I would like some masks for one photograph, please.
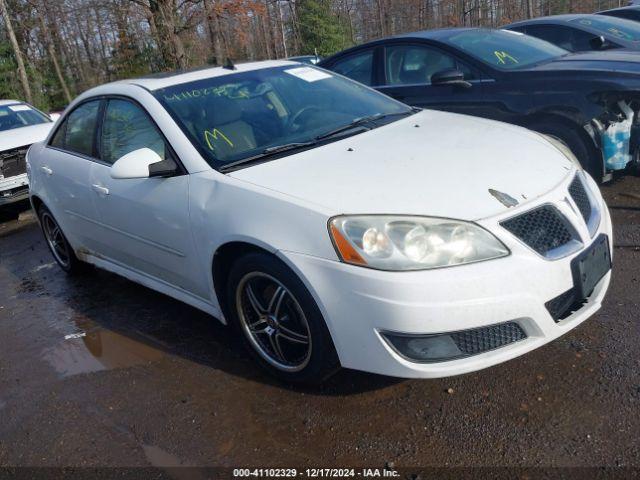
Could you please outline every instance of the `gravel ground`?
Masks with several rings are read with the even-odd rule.
[[[454,378],[423,381],[404,381],[350,371],[343,371],[319,389],[299,389],[276,383],[256,368],[224,326],[197,310],[99,269],[78,278],[67,278],[54,264],[31,211],[0,224],[0,466],[152,466],[165,468],[179,466],[287,466],[306,467],[384,466],[387,461],[398,467],[504,466],[519,467],[640,467],[640,332],[636,298],[640,271],[640,178],[625,178],[603,188],[613,215],[616,229],[613,282],[601,312],[567,335],[536,351],[502,365]]]

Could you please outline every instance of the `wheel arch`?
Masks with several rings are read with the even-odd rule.
[[[529,115],[522,120],[522,126],[535,130],[535,126],[547,123],[557,124],[573,130],[580,137],[587,149],[590,155],[589,162],[592,166],[603,164],[602,154],[596,143],[595,139],[591,137],[585,128],[574,120],[558,113],[542,111]]]
[[[40,208],[44,203],[44,202],[39,196],[35,195],[31,195],[30,198],[30,202],[33,209],[36,213],[37,215],[37,213]]]
[[[269,255],[279,259],[274,251],[250,241],[243,239],[229,241],[220,245],[215,251],[212,257],[211,266],[211,273],[214,293],[218,301],[219,307],[225,319],[228,318],[228,308],[224,289],[233,263],[242,256],[252,253],[261,253]]]

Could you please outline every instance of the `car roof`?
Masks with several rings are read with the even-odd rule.
[[[484,30],[489,31],[498,29],[475,27],[449,27],[429,30],[425,30],[406,33],[381,38],[340,51],[329,57],[323,60],[318,64],[321,66],[329,64],[335,59],[349,53],[357,51],[364,48],[384,43],[388,41],[400,39],[413,40],[426,40],[445,41],[450,37],[464,31],[475,31]]]
[[[213,78],[231,75],[238,73],[263,69],[288,65],[295,66],[300,66],[300,63],[284,60],[275,60],[271,61],[266,61],[242,63],[235,64],[233,69],[227,68],[220,66],[208,66],[186,71],[179,71],[156,74],[143,77],[112,82],[111,84],[129,84],[139,86],[151,91],[177,85],[209,78]]]
[[[640,6],[638,5],[632,5],[630,6],[620,7],[604,10],[595,13],[600,14],[607,12],[629,11],[640,11]]]
[[[468,27],[463,27],[461,28],[444,28],[429,30],[425,30],[401,34],[385,38],[380,40],[396,39],[399,38],[440,40],[444,40],[453,35],[463,31],[486,30],[493,30],[488,28]]]
[[[0,106],[4,106],[18,104],[23,103],[25,103],[17,100],[15,100],[5,99],[7,100],[0,99]]]
[[[516,22],[506,25],[501,28],[508,28],[521,25],[529,25],[533,24],[542,23],[551,24],[549,23],[563,24],[570,21],[583,18],[589,18],[593,16],[593,14],[564,14],[562,15],[555,15],[542,17]]]

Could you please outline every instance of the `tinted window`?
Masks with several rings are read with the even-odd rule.
[[[374,54],[373,50],[367,50],[367,51],[351,55],[336,62],[331,68],[333,71],[359,82],[369,86],[373,85],[373,58]]]
[[[507,30],[492,30],[479,29],[463,31],[444,39],[447,43],[466,52],[470,55],[491,66],[503,70],[515,70],[539,63],[547,62],[568,54],[566,50],[539,39],[518,32]]]
[[[311,66],[288,66],[269,68],[227,74],[157,90],[154,94],[211,164],[216,167],[264,153],[265,149],[298,142],[314,142],[317,137],[348,125],[358,118],[381,114],[393,114],[379,122],[371,121],[370,127],[379,126],[412,114],[412,110],[407,106],[358,83]]]
[[[616,17],[636,21],[640,21],[640,11],[633,9],[627,9],[623,10],[616,10],[604,12],[601,12],[602,15]]]
[[[166,160],[166,147],[164,139],[145,111],[135,104],[125,100],[115,99],[108,102],[102,127],[101,156],[104,161],[111,164],[128,153],[146,147],[156,152],[162,160]]]
[[[100,101],[96,100],[83,104],[70,113],[66,118],[64,128],[60,128],[58,133],[64,131],[64,141],[56,145],[70,151],[83,154],[89,156],[93,156],[93,142],[95,129],[96,127]],[[58,141],[58,138],[53,139]]]
[[[64,150],[64,146],[66,131],[67,121],[64,120],[57,130],[52,139],[50,145]]]
[[[14,105],[0,106],[0,131],[4,131],[38,124],[50,122],[50,120],[44,115],[29,105],[25,104],[12,104]]]
[[[576,52],[593,50],[590,42],[594,39],[595,35],[591,33],[568,27],[557,25],[530,25],[526,27],[526,33],[551,43],[566,50]]]
[[[437,49],[423,46],[399,45],[385,48],[385,69],[387,85],[399,85],[426,84],[430,83],[432,75],[445,69],[460,69],[464,71],[466,78],[473,78],[470,69],[463,66],[451,56]]]
[[[624,41],[640,42],[640,25],[636,22],[629,20],[612,17],[591,15],[587,18],[575,18],[569,22],[592,30],[599,34],[612,38],[617,38]]]

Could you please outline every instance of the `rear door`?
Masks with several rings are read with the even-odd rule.
[[[380,58],[382,64],[383,80],[381,85],[376,88],[382,92],[399,100],[409,105],[475,115],[483,108],[483,89],[481,73],[452,54],[437,47],[424,44],[398,43],[385,46]],[[471,88],[449,85],[432,85],[431,78],[436,73],[451,69],[456,69],[462,71],[466,80],[471,84]]]
[[[189,220],[189,177],[185,171],[167,178],[113,179],[110,174],[111,165],[126,154],[144,147],[152,149],[165,161],[179,163],[175,154],[158,128],[142,106],[127,98],[110,98],[107,102],[99,135],[100,163],[96,163],[92,169],[90,182],[94,190],[94,198],[103,228],[101,251],[110,259],[115,262],[203,298],[207,298],[207,283],[200,280],[197,274],[203,268],[195,263],[196,258]]]
[[[98,118],[102,104],[100,99],[83,102],[67,115],[56,131],[40,160],[37,174],[42,177],[47,195],[46,203],[74,248],[96,249],[96,239],[99,235],[98,217],[90,184],[90,170],[97,156],[94,143]]]

